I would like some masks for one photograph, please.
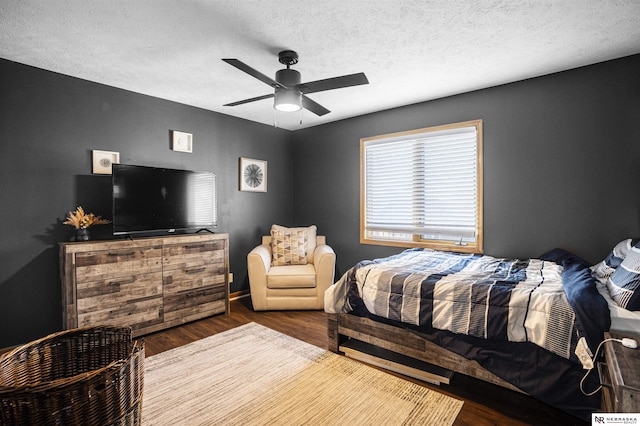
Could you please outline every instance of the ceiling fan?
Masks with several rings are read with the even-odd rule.
[[[298,55],[295,51],[285,50],[278,53],[279,62],[286,65],[286,69],[277,70],[274,80],[237,59],[221,59],[229,64],[241,70],[274,88],[274,93],[226,104],[223,106],[234,106],[274,97],[274,108],[281,111],[297,111],[304,108],[319,116],[327,114],[329,110],[306,96],[307,94],[360,85],[369,84],[364,72],[308,82],[301,84],[301,74],[289,67],[298,63]]]

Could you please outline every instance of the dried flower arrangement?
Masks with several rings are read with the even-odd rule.
[[[107,224],[111,223],[111,221],[104,219],[100,216],[93,213],[86,214],[80,205],[74,212],[70,212],[63,224],[65,224],[73,226],[77,229],[86,229],[89,227],[94,225]]]

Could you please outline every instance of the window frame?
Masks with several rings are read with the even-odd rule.
[[[483,123],[481,119],[435,126],[363,138],[360,139],[360,243],[365,244],[412,248],[418,247],[459,252],[476,253],[483,253]],[[389,240],[381,238],[368,237],[365,225],[366,221],[365,150],[366,143],[386,139],[411,138],[417,135],[468,127],[476,127],[476,205],[475,242],[461,244],[455,241],[422,239],[420,234],[413,234],[412,241]]]

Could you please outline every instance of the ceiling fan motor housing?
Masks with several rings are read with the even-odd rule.
[[[291,88],[301,83],[301,75],[298,71],[289,68],[285,69],[277,70],[275,80],[279,83],[289,88]]]

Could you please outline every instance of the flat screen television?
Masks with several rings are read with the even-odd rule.
[[[113,211],[113,235],[120,235],[136,233],[171,232],[201,229],[209,230],[217,226],[216,175],[211,172],[183,170],[123,164],[113,164],[112,175]]]

